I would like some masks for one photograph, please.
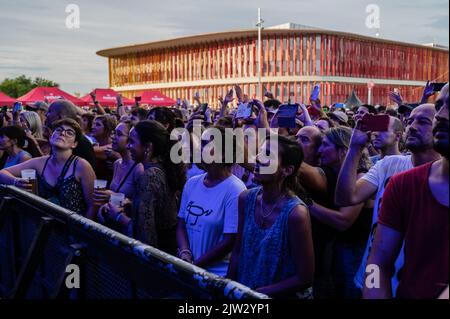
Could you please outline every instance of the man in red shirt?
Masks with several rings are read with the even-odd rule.
[[[449,86],[447,82],[436,102],[436,113],[433,125],[434,149],[442,155],[441,159],[415,168],[392,177],[383,195],[383,203],[378,221],[379,225],[375,236],[373,248],[367,263],[375,272],[367,275],[363,294],[363,298],[391,298],[391,273],[404,239],[405,243],[405,262],[397,292],[397,298],[423,298],[427,299],[436,298],[448,287],[449,265],[449,162],[449,115],[448,111],[449,97]],[[375,273],[380,278],[374,278]],[[368,285],[367,280],[373,281]]]

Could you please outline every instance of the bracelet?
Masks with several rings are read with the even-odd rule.
[[[16,184],[19,179],[20,178],[14,178],[13,185],[13,186],[17,187]]]
[[[191,256],[192,259],[192,253],[190,249],[184,249],[180,250],[179,248],[178,253],[179,254],[177,254],[179,258],[180,258],[182,254],[187,253]]]
[[[116,216],[115,221],[117,223],[119,223],[120,219],[123,214],[124,213],[120,213]]]

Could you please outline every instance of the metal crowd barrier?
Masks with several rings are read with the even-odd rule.
[[[145,299],[149,298],[168,299],[185,299],[189,298],[214,299],[263,299],[268,297],[252,290],[238,283],[207,272],[202,269],[124,235],[15,187],[0,185],[0,298],[53,299]],[[68,273],[66,272],[68,265],[76,265],[79,270],[79,288],[70,287],[66,284]]]

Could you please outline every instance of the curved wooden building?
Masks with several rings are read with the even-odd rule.
[[[363,102],[367,101],[367,83],[372,80],[375,85],[372,92],[372,104],[388,104],[388,91],[398,88],[406,101],[418,101],[421,97],[423,86],[427,80],[448,82],[449,57],[447,48],[399,42],[347,33],[304,27],[292,23],[263,30],[262,36],[262,52],[261,61],[262,81],[265,87],[281,100],[287,101],[291,95],[295,101],[307,101],[314,84],[320,82],[322,88],[320,97],[324,105],[344,101],[353,88]],[[251,96],[261,97],[258,87],[257,30],[243,30],[182,37],[168,40],[132,45],[101,50],[96,53],[109,59],[109,86],[130,98],[145,90],[158,90],[174,99],[179,97],[193,100],[193,95],[198,91],[210,105],[216,105],[218,97],[224,95],[233,84],[238,84]]]

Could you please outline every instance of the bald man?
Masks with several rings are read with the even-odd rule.
[[[366,269],[366,263],[371,247],[377,225],[378,213],[381,207],[381,200],[386,186],[390,178],[394,175],[426,163],[440,159],[440,155],[433,148],[433,134],[432,130],[433,122],[436,112],[435,108],[433,104],[423,104],[414,109],[411,113],[407,121],[406,134],[406,146],[412,154],[388,156],[378,162],[362,177],[356,180],[358,163],[361,157],[361,151],[367,143],[369,138],[368,133],[354,128],[350,147],[339,174],[336,189],[335,200],[336,204],[343,207],[355,205],[363,202],[375,196],[375,201],[373,213],[372,228],[367,244],[365,253],[360,267],[355,277],[355,284],[362,289],[364,284],[364,280]],[[392,279],[392,288],[394,292],[398,284],[397,272],[403,266],[403,255],[401,252],[396,262],[396,271]]]

